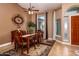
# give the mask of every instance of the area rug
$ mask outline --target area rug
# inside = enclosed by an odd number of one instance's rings
[[[51,46],[46,45],[42,45],[42,43],[38,48],[37,46],[35,50],[33,47],[32,47],[29,52],[29,54],[27,54],[27,51],[26,51],[23,53],[28,55],[31,56],[40,56],[44,55],[42,56],[48,55],[49,50],[50,52]]]
[[[10,56],[8,55],[13,56],[47,56],[49,52],[50,51],[52,46],[53,46],[55,42],[51,42],[53,43],[49,43],[52,45],[42,44],[39,45],[41,46],[36,46],[36,49],[33,48],[35,47],[31,47],[28,54],[27,53],[26,49],[23,53],[25,54],[23,55],[21,55],[13,49],[12,49],[8,51],[3,53],[4,57],[5,55]],[[44,41],[44,43],[45,43],[45,42]]]
[[[44,40],[40,43],[46,45],[53,46],[55,42],[55,40]]]

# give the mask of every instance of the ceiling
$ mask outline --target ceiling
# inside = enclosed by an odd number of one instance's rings
[[[36,8],[33,9],[38,9],[40,11],[38,12],[43,12],[49,10],[57,9],[57,8],[61,7],[61,3],[32,3],[30,4]],[[26,9],[30,7],[29,4],[30,3],[18,3],[21,7],[26,8]]]

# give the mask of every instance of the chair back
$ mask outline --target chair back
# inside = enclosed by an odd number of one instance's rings
[[[25,35],[26,33],[26,31],[22,30],[17,31],[19,30],[15,30],[11,32],[12,36],[11,34],[12,38],[11,42],[17,43],[17,44],[21,45],[23,41],[22,35]]]

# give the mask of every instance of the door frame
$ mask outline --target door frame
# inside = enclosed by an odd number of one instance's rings
[[[48,39],[48,12],[45,13],[46,17],[46,39]]]
[[[45,39],[48,39],[48,22],[47,24],[48,20],[48,12],[46,12],[44,13],[41,14],[46,16],[45,17],[45,24],[46,22],[45,27]],[[40,14],[37,14],[36,18],[37,16],[36,21],[37,27],[36,27],[38,31],[38,16],[42,15]]]
[[[78,16],[79,14],[78,12],[78,14],[70,15],[69,18],[69,41],[70,45],[74,45],[72,44],[71,43],[71,17],[74,16]]]

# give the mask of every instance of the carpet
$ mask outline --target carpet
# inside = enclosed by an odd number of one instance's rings
[[[55,42],[55,40],[44,40],[40,43],[46,45],[53,46]]]
[[[26,49],[23,53],[26,55],[20,55],[20,53],[15,51],[16,50],[12,49],[3,53],[4,56],[7,56],[5,55],[10,56],[8,55],[13,56],[47,56],[53,45],[54,45],[55,41],[46,41],[45,43],[45,41],[41,43],[40,46],[36,46],[36,49],[33,48],[35,47],[31,47],[28,54],[27,53]],[[49,45],[49,43],[50,43],[50,44]]]

